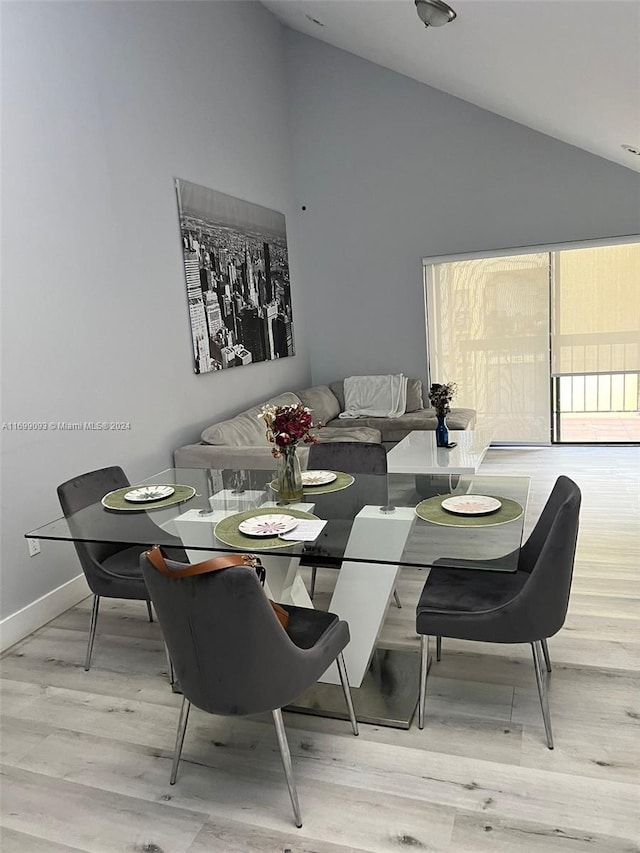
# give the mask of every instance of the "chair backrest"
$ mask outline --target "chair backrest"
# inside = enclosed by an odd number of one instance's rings
[[[533,568],[552,528],[553,523],[561,508],[567,500],[577,495],[578,501],[578,512],[580,503],[580,491],[577,485],[566,476],[559,476],[532,531],[521,549],[518,566],[518,570],[530,572]]]
[[[242,715],[273,710],[293,701],[320,676],[330,661],[319,662],[319,672],[310,666],[303,651],[294,645],[277,619],[253,568],[240,566],[184,578],[167,577],[156,570],[144,552],[139,563],[157,614],[174,668],[183,693],[194,705],[208,712],[223,715]],[[168,569],[182,569],[185,565],[166,559]]]
[[[85,473],[69,480],[58,486],[57,491],[59,501],[64,515],[68,517],[100,501],[108,492],[131,485],[121,466],[111,466],[105,468]],[[110,557],[127,547],[121,543],[88,543],[76,541],[74,545],[88,583],[94,593],[103,594],[99,564]]]
[[[387,454],[385,446],[379,443],[356,442],[321,442],[310,446],[307,469],[326,469],[337,470],[353,474],[387,474]]]
[[[581,492],[575,482],[565,476],[559,476],[534,529],[521,550],[518,571],[528,572],[530,576],[516,600],[511,615],[519,632],[524,634],[526,641],[550,637],[558,631],[564,623],[568,607],[578,533]]]
[[[120,466],[111,466],[105,468],[89,472],[73,478],[58,486],[57,493],[64,515],[68,516],[88,506],[101,500],[106,493],[129,485],[131,484]]]
[[[388,504],[387,471],[387,452],[384,444],[363,442],[327,442],[310,445],[307,469],[328,469],[358,475],[378,475],[360,478],[356,477],[356,483],[348,489],[326,496],[320,495],[316,496],[316,508],[325,517],[331,519],[350,519],[366,505],[382,506]]]

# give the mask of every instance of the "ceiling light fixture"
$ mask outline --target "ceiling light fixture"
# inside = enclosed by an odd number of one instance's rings
[[[436,27],[442,26],[456,18],[456,12],[442,0],[415,0],[416,9],[419,17],[427,27],[431,26]]]
[[[626,151],[632,154],[636,155],[640,155],[640,148],[626,144],[622,144],[621,147]]]

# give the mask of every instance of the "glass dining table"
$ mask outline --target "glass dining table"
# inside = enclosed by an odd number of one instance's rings
[[[258,555],[266,570],[265,590],[273,600],[313,608],[300,568],[327,565],[340,569],[327,609],[349,622],[351,640],[344,653],[358,720],[408,729],[418,701],[419,651],[383,647],[379,638],[401,569],[427,570],[434,566],[458,568],[480,567],[489,559],[493,570],[515,571],[521,546],[530,482],[529,477],[465,475],[456,478],[407,474],[367,475],[330,472],[305,487],[302,502],[279,503],[274,471],[190,469],[166,469],[71,515],[57,519],[26,533],[25,537],[46,540],[124,543],[144,549],[154,544],[171,547],[179,540],[192,563],[223,553],[249,552]],[[290,710],[339,718],[346,716],[335,663]],[[263,516],[287,516],[277,522],[291,528],[288,532],[272,533]],[[165,486],[145,493],[144,488]]]

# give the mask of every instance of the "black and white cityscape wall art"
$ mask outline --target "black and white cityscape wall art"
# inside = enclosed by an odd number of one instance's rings
[[[289,270],[284,214],[181,179],[175,179],[176,184],[195,372],[199,374],[295,355]]]

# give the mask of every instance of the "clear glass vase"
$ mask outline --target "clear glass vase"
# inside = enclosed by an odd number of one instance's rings
[[[281,454],[278,460],[277,476],[278,488],[278,503],[289,503],[301,501],[303,497],[303,489],[300,465],[296,451],[296,445],[293,444],[286,447],[280,448]]]
[[[449,443],[449,432],[446,420],[446,414],[437,414],[437,423],[435,433],[437,447],[447,447]]]

